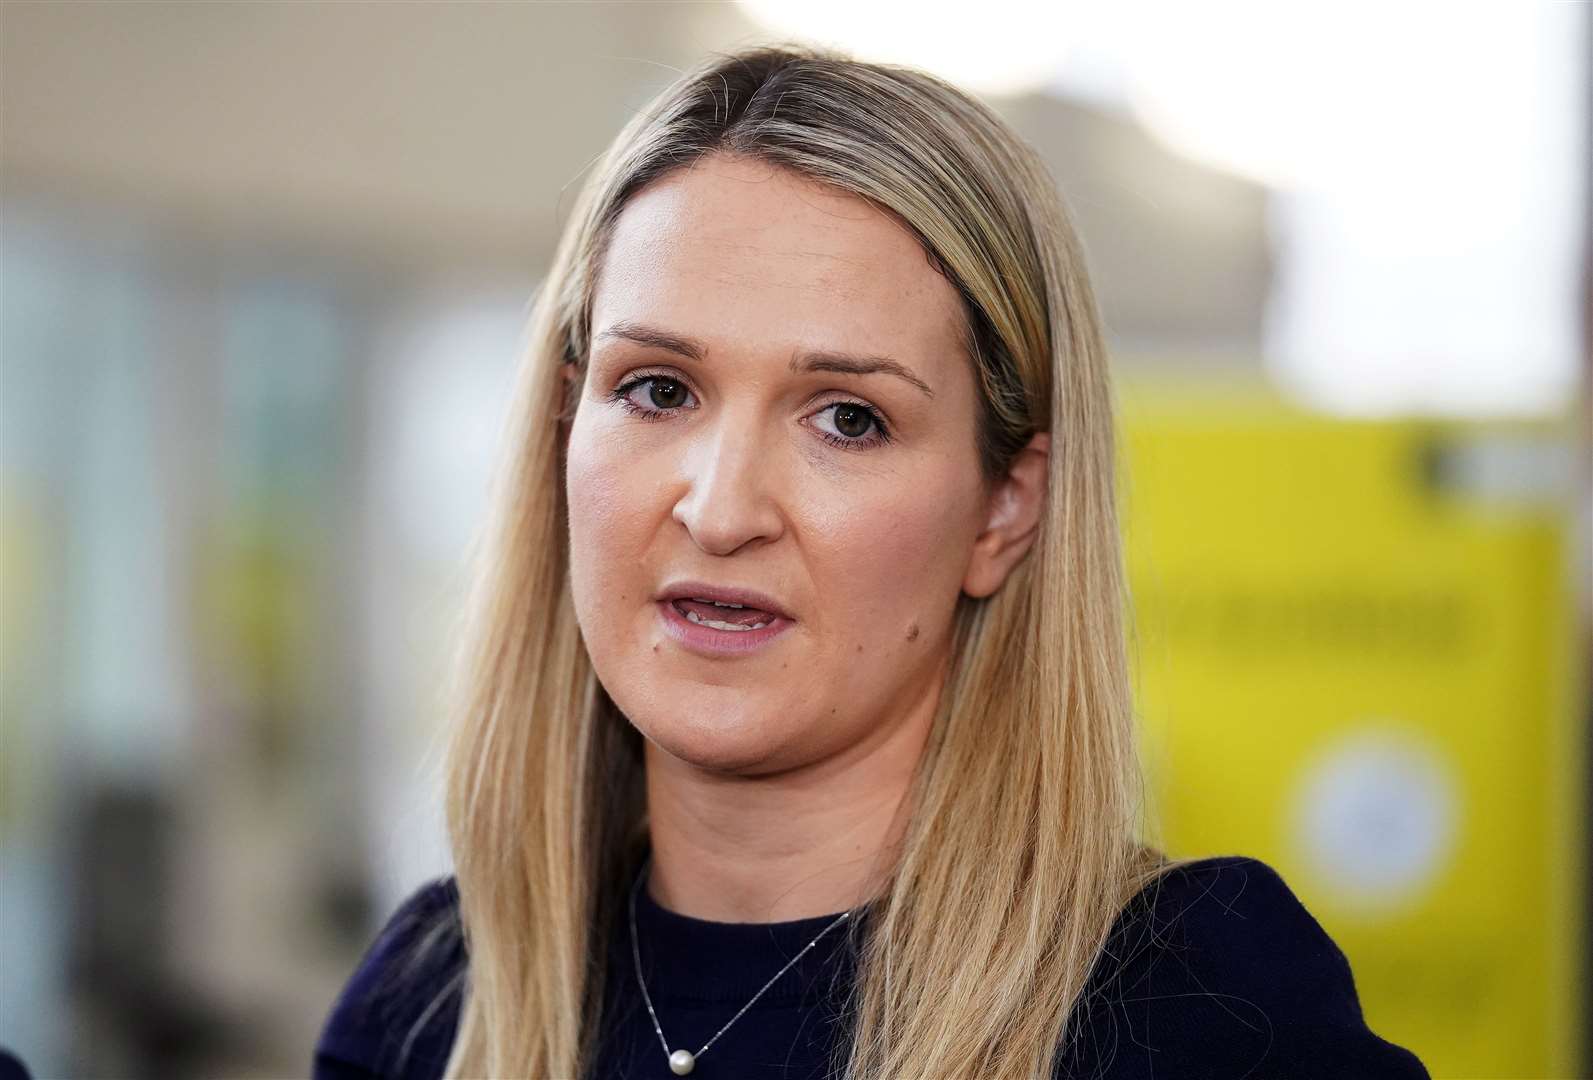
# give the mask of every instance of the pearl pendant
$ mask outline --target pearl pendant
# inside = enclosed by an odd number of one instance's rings
[[[695,1058],[693,1054],[683,1049],[673,1051],[670,1055],[668,1063],[671,1070],[675,1075],[682,1076],[689,1074],[694,1070]]]

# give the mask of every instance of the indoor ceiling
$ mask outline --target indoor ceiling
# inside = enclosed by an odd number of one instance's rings
[[[545,262],[581,174],[628,116],[682,67],[709,52],[760,39],[759,30],[729,3],[63,3],[8,0],[0,6],[0,179],[7,195],[132,207],[169,225],[298,246],[365,250],[438,264],[461,261],[533,274]],[[1050,97],[1033,96],[996,103],[1045,154],[1076,212],[1109,321],[1119,339],[1152,351],[1164,340],[1188,351],[1248,352],[1256,347],[1269,272],[1263,189],[1176,158],[1122,117]]]

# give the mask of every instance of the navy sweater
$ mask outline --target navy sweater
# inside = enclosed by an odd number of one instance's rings
[[[1087,990],[1078,1039],[1056,1061],[1056,1079],[1134,1080],[1414,1080],[1428,1075],[1414,1055],[1375,1036],[1364,1020],[1344,955],[1273,870],[1253,859],[1226,856],[1175,868],[1125,907]],[[406,1047],[414,1022],[467,963],[456,935],[416,959],[413,947],[428,927],[457,919],[457,891],[445,878],[413,894],[380,933],[332,1009],[314,1054],[316,1080],[432,1079],[440,1076],[457,1026],[459,993],[447,993]],[[637,903],[638,943],[648,987],[669,1046],[695,1051],[833,917],[768,924],[724,924],[694,919],[661,908],[641,889]],[[694,1080],[817,1080],[828,1075],[833,1050],[846,1032],[854,950],[845,924],[824,937],[698,1060]],[[674,1080],[637,988],[628,922],[621,918],[606,950],[607,979],[595,1077]]]

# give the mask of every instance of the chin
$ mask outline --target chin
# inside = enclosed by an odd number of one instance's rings
[[[657,749],[675,759],[704,771],[730,775],[751,776],[778,770],[780,766],[773,760],[776,756],[765,747],[744,739],[728,739],[701,732],[681,732],[673,729],[663,734],[644,733]]]
[[[791,730],[787,718],[774,719],[744,707],[717,707],[711,702],[678,697],[668,703],[654,701],[634,712],[620,708],[653,747],[680,761],[708,771],[747,775],[779,770],[788,765],[797,733]]]

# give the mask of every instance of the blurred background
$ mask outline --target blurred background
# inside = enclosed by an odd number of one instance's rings
[[[795,37],[932,68],[983,94],[1050,162],[1086,243],[1121,379],[1127,541],[1136,601],[1134,650],[1155,839],[1181,856],[1243,851],[1271,861],[1349,954],[1372,1028],[1420,1052],[1437,1077],[1585,1076],[1588,1040],[1589,396],[1590,13],[1584,3],[1001,3],[894,6],[766,0],[742,3],[6,3],[0,7],[0,1039],[44,1077],[304,1077],[319,1024],[363,947],[403,895],[448,865],[437,805],[436,742],[447,641],[531,296],[587,167],[636,107],[708,51]]]

